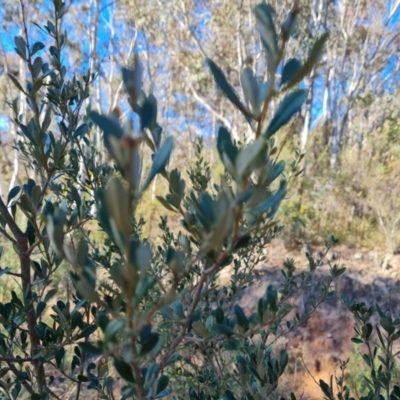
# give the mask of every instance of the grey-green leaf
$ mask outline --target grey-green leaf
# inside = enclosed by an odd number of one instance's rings
[[[264,137],[269,138],[275,133],[283,126],[289,122],[293,115],[297,113],[301,108],[307,97],[308,90],[303,89],[299,89],[287,95],[279,105],[265,133],[264,132]]]
[[[223,162],[223,153],[226,153],[230,160],[233,165],[234,165],[238,151],[238,150],[232,142],[231,136],[230,133],[225,127],[221,126],[218,131],[217,138],[217,148],[221,159]]]
[[[24,39],[20,36],[15,36],[14,38],[14,42],[16,46],[15,49],[18,54],[22,59],[26,61],[27,60],[26,53],[26,43]]]
[[[90,113],[90,117],[93,122],[102,129],[105,135],[110,135],[114,136],[119,139],[123,137],[123,131],[121,126],[116,118],[102,115],[94,111]]]
[[[32,56],[39,51],[45,48],[45,45],[43,43],[39,42],[35,42],[32,48],[31,52],[31,56]]]
[[[284,196],[286,193],[287,186],[287,182],[284,180],[282,180],[278,189],[278,190],[268,197],[268,199],[253,209],[251,211],[252,214],[257,214],[266,212],[269,210],[282,200]]]
[[[237,173],[240,178],[245,179],[255,168],[260,167],[263,162],[265,162],[265,152],[267,144],[264,138],[261,138],[242,149],[236,159],[235,165]]]
[[[253,72],[249,67],[243,68],[240,76],[240,80],[244,95],[246,100],[251,106],[253,112],[258,112],[258,107],[259,89],[258,84]]]
[[[315,65],[318,61],[321,55],[325,45],[328,39],[329,35],[328,33],[324,33],[314,44],[310,52],[309,56],[307,60],[304,64],[297,72],[293,78],[286,84],[286,88],[289,88],[297,84],[303,80],[312,70]]]
[[[296,74],[297,74],[301,67],[301,65],[300,61],[295,58],[292,58],[287,61],[283,68],[282,74],[281,81],[280,85],[283,86],[288,82],[290,82]]]
[[[22,87],[18,80],[17,80],[15,76],[9,73],[7,74],[8,76],[16,87],[17,89],[24,93],[25,93],[25,91]]]
[[[143,104],[142,105],[140,112],[141,122],[141,129],[149,128],[151,130],[155,127],[157,120],[157,101],[154,95],[150,94],[145,100]]]
[[[20,186],[15,186],[17,187],[12,188],[9,193],[8,195],[7,202],[7,206],[9,206],[11,201],[19,194],[21,190]],[[13,203],[14,205],[14,202]]]
[[[143,185],[142,190],[143,192],[147,188],[156,175],[162,171],[163,171],[168,162],[173,149],[174,142],[172,136],[168,136],[155,155],[153,159],[153,163],[149,173],[145,182]]]
[[[234,89],[227,80],[223,72],[211,59],[206,59],[207,63],[214,77],[215,81],[218,86],[229,100],[244,114],[250,118],[251,114],[247,108],[242,104],[238,95]]]
[[[264,3],[260,3],[254,8],[254,12],[256,17],[256,27],[260,35],[261,40],[265,50],[267,54],[268,68],[272,74],[275,67],[276,67],[277,55],[278,51],[277,46],[277,36],[275,27],[272,16],[273,11],[272,7]]]

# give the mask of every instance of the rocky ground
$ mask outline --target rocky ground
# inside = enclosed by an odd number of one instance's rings
[[[354,332],[352,317],[340,300],[340,296],[344,294],[351,300],[363,301],[369,305],[377,303],[385,310],[389,310],[396,316],[400,317],[400,295],[399,291],[400,255],[387,257],[384,253],[377,251],[365,251],[348,248],[344,246],[338,246],[326,256],[340,266],[346,267],[346,273],[340,277],[336,288],[338,296],[321,306],[309,321],[307,327],[300,329],[280,344],[288,349],[292,359],[287,371],[291,373],[287,376],[286,390],[292,391],[304,400],[323,399],[322,393],[316,382],[322,379],[328,382],[332,374],[339,373],[339,360],[344,360],[354,355],[355,350],[351,340]],[[254,308],[256,299],[263,295],[268,284],[278,282],[281,276],[280,269],[285,258],[294,258],[299,269],[308,268],[308,264],[303,249],[288,251],[282,243],[278,243],[269,249],[267,263],[256,270],[257,278],[254,285],[246,289],[241,300],[242,305],[249,309]],[[316,247],[308,249],[313,255],[324,249]],[[320,274],[326,274],[329,267],[324,266]]]

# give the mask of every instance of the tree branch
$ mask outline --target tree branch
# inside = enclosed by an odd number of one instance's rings
[[[1,197],[0,198],[0,214],[6,222],[10,229],[16,239],[20,264],[20,272],[25,305],[32,301],[30,265],[30,259],[27,236],[23,233],[9,212]],[[32,303],[26,313],[27,322],[31,347],[31,352],[32,356],[36,355],[40,350],[40,341],[35,330],[36,320],[35,310]],[[33,361],[36,369],[39,386],[39,390],[41,393],[45,384],[45,378],[44,367],[40,364],[38,358]]]

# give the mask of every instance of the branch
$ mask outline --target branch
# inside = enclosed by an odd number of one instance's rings
[[[396,12],[400,5],[400,0],[397,0],[397,1],[390,11],[387,19],[385,23],[385,26],[387,26],[392,18],[396,13]]]
[[[14,244],[16,243],[15,239],[10,236],[6,231],[6,230],[0,227],[0,233],[4,236],[10,241]]]
[[[189,85],[193,95],[196,100],[200,103],[214,116],[224,124],[225,124],[227,128],[232,129],[233,129],[233,124],[232,124],[222,115],[215,110],[201,97],[198,94],[193,87],[190,81],[189,80]]]
[[[0,356],[0,361],[7,362],[5,363],[22,364],[28,362],[32,362],[33,360],[34,359],[30,357],[26,358],[10,357],[6,357]]]
[[[165,355],[161,361],[159,365],[160,367],[160,371],[164,371],[163,370],[167,362],[181,342],[185,338],[186,331],[189,325],[193,314],[195,310],[200,299],[201,292],[207,276],[205,273],[203,273],[197,286],[196,292],[193,297],[193,301],[190,309],[187,314],[184,322],[182,326],[179,334],[172,343],[168,351]]]
[[[0,214],[6,222],[13,234],[16,240],[18,249],[21,275],[22,288],[25,298],[24,303],[30,302],[32,298],[31,281],[31,275],[30,256],[28,252],[28,241],[27,237],[20,229],[10,214],[6,206],[1,197],[0,198]],[[40,351],[40,341],[35,330],[36,320],[35,310],[31,305],[29,310],[26,311],[26,317],[29,333],[32,357]],[[39,389],[41,393],[45,384],[45,375],[43,365],[40,365],[38,360],[36,358],[33,362],[38,376]]]
[[[24,379],[23,379],[20,381],[30,395],[34,394],[34,391],[29,383]],[[10,369],[14,374],[17,377],[19,374],[19,372],[17,368],[11,362],[7,362],[7,364]]]

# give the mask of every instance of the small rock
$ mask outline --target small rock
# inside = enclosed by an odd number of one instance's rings
[[[353,257],[355,258],[353,259],[359,260],[363,258],[363,254],[359,252],[358,252],[356,253],[355,253]]]

